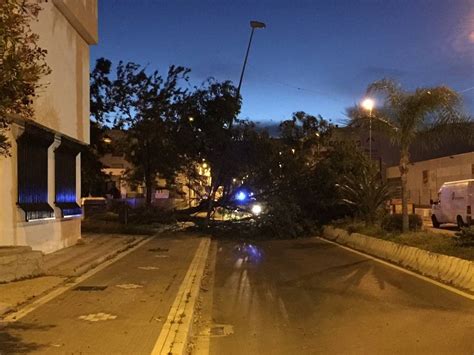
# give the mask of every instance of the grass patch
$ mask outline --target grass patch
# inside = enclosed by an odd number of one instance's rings
[[[467,260],[474,261],[474,246],[462,246],[457,238],[427,231],[414,231],[405,233],[393,232],[388,232],[379,225],[367,226],[362,222],[356,221],[349,221],[345,220],[334,223],[335,227],[346,229],[349,233],[358,233],[401,244],[415,247],[436,253],[458,257]]]

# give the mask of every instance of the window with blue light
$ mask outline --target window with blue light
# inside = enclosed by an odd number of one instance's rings
[[[82,214],[82,210],[76,201],[76,158],[80,151],[80,146],[77,144],[65,138],[62,138],[61,144],[55,151],[55,204],[61,211],[62,217],[65,218]]]
[[[54,218],[54,211],[48,202],[48,149],[54,140],[54,134],[32,125],[27,124],[23,133],[17,140],[18,189],[18,205],[24,212],[26,221]]]

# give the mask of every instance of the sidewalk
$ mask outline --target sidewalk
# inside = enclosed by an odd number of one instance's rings
[[[200,233],[174,232],[143,240],[134,247],[107,261],[79,277],[57,287],[46,295],[26,304],[19,310],[4,316],[0,321],[0,348],[7,353],[18,353],[25,349],[31,352],[54,354],[90,353],[95,354],[149,354],[153,352],[160,354],[168,353],[185,354],[195,320],[195,311],[199,306],[197,301],[206,264],[210,238]]]
[[[80,242],[72,247],[62,249],[50,254],[44,255],[44,265],[47,275],[52,276],[61,276],[70,277],[79,276],[103,262],[132,247],[145,238],[142,236],[122,235],[110,234],[83,234]]]
[[[0,316],[15,309],[37,297],[45,294],[57,287],[83,274],[91,269],[140,243],[145,237],[141,236],[102,234],[83,234],[80,242],[74,246],[62,249],[50,254],[44,255],[44,264],[46,272],[45,276],[2,284],[0,284]]]

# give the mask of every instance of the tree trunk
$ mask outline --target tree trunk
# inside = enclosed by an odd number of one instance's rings
[[[149,207],[151,206],[152,196],[153,180],[150,176],[146,176],[148,177],[145,177],[146,197],[145,202],[147,207]]]
[[[211,188],[209,194],[207,207],[206,222],[206,226],[208,227],[209,225],[214,206],[214,202],[215,198],[219,185],[217,178],[215,184],[214,182],[214,178],[211,184]]]
[[[408,166],[409,160],[409,155],[408,148],[402,148],[399,168],[401,176],[401,184],[402,206],[402,230],[404,233],[409,231],[409,225],[408,206],[407,183]]]

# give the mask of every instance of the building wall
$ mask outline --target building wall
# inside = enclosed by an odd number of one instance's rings
[[[410,202],[418,206],[428,206],[431,199],[436,200],[438,191],[441,186],[444,182],[474,178],[474,152],[456,155],[416,162],[409,165],[408,180],[408,194]],[[387,178],[392,179],[400,177],[398,166],[392,166],[387,169]]]
[[[23,133],[24,122],[19,120],[12,124],[9,136],[12,145],[11,157],[0,158],[0,200],[5,207],[0,210],[0,245],[27,245],[47,253],[75,244],[80,235],[80,218],[58,218],[61,214],[59,209],[55,208],[55,157],[54,150],[60,143],[62,137],[70,138],[86,145],[89,141],[89,45],[97,42],[97,0],[55,0],[44,3],[38,21],[32,24],[32,30],[40,35],[39,45],[48,51],[46,60],[53,73],[42,79],[48,85],[39,90],[34,104],[35,112],[34,122],[54,132],[57,140],[48,148],[48,204],[55,209],[56,219],[25,222],[24,211],[17,207],[18,195],[18,170],[16,138]],[[79,203],[80,191],[80,154],[76,159],[76,199]]]
[[[53,72],[41,79],[47,86],[39,91],[34,105],[35,111],[35,121],[47,127],[85,143],[89,143],[89,72],[90,68],[89,59],[89,44],[74,27],[59,7],[54,4],[63,2],[56,1],[45,3],[39,17],[39,21],[32,24],[32,30],[40,35],[38,44],[48,51],[46,61]],[[97,21],[97,13],[91,11],[89,16]],[[96,4],[96,0],[87,0],[91,4]]]

